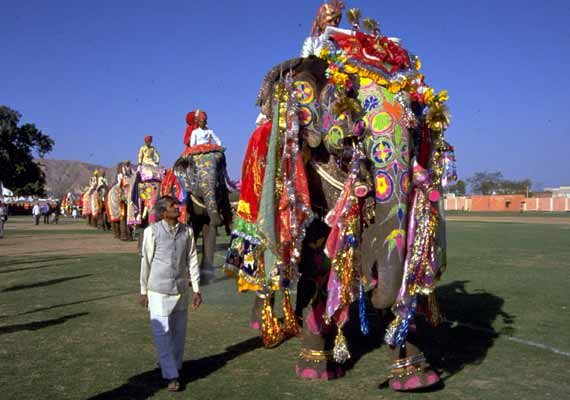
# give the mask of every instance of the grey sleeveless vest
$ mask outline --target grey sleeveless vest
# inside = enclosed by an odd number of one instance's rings
[[[189,248],[188,231],[189,227],[184,224],[180,225],[175,234],[170,233],[163,225],[163,222],[158,222],[151,225],[155,240],[155,252],[151,264],[150,273],[148,283],[148,289],[155,292],[172,295],[183,293],[188,290],[189,284],[189,265],[188,254]]]

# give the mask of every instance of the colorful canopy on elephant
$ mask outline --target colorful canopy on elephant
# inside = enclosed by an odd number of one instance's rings
[[[109,222],[119,222],[124,212],[123,210],[124,206],[122,200],[122,190],[120,182],[111,187],[107,195],[105,211],[107,215]]]
[[[91,195],[89,190],[88,190],[81,195],[82,203],[82,214],[83,216],[87,216],[91,215]]]
[[[297,265],[306,227],[312,221],[313,215],[311,210],[308,185],[298,141],[299,122],[297,112],[291,112],[296,103],[292,81],[288,80],[276,93],[276,103],[272,120],[263,124],[255,130],[248,144],[242,170],[242,181],[236,219],[233,226],[232,237],[226,260],[225,271],[238,277],[238,291],[251,290],[269,290],[279,288],[288,288],[291,280],[297,277]]]
[[[257,229],[257,221],[264,180],[269,137],[272,129],[272,122],[266,122],[254,131],[248,143],[242,167],[242,175],[240,196],[233,224],[231,241],[224,269],[228,273],[237,277],[238,291],[257,290],[262,290],[265,280],[264,270],[261,266],[263,259],[260,244],[261,239]]]
[[[206,153],[216,151],[224,152],[225,150],[223,147],[216,144],[212,144],[208,143],[209,144],[203,144],[194,146],[190,146],[186,148],[184,152],[181,155],[181,157],[187,157],[196,154]]]

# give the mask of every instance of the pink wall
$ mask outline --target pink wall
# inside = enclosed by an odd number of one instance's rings
[[[523,195],[474,195],[470,197],[466,196],[452,197],[444,199],[444,204],[445,210],[468,211],[496,211],[519,212],[523,207],[525,211],[546,211],[561,212],[570,211],[570,198],[556,197],[535,197],[527,198]],[[508,208],[506,202],[510,202]],[[524,202],[523,206],[520,205]]]

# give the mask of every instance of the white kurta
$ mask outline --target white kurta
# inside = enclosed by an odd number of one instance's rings
[[[141,289],[141,294],[145,294],[148,296],[150,313],[154,315],[167,316],[175,311],[186,310],[188,305],[188,291],[175,295],[171,295],[159,293],[148,290],[148,279],[150,275],[150,269],[156,246],[155,242],[155,238],[151,227],[147,227],[144,232],[144,237],[142,246],[141,273],[140,281]],[[194,292],[199,292],[199,273],[197,253],[195,243],[191,229],[188,229],[188,240],[192,242],[188,247],[188,255],[189,265],[187,266],[192,286]],[[178,224],[171,228],[164,220],[157,222],[175,232],[178,228]]]
[[[205,144],[215,144],[221,146],[221,141],[215,134],[212,130],[208,129],[197,128],[192,131],[190,142],[190,146],[193,146]]]

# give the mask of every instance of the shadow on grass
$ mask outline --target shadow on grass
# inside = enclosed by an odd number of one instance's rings
[[[52,306],[39,308],[21,313],[12,315],[4,316],[0,316],[0,320],[1,319],[16,317],[36,313],[51,310],[57,308],[65,307],[75,305],[96,301],[119,297],[126,295],[131,294],[130,292],[120,293],[120,294],[104,296],[78,301],[67,303],[60,304]]]
[[[19,285],[13,286],[2,290],[1,292],[9,292],[23,290],[33,288],[44,287],[49,286],[60,283],[92,276],[94,274],[85,274],[71,277],[59,278],[31,284]]]
[[[54,319],[27,323],[15,325],[4,326],[0,327],[0,335],[18,332],[23,331],[34,331],[48,327],[61,324],[66,322],[71,319],[84,316],[89,314],[87,311],[82,313],[77,313]]]
[[[504,299],[481,289],[469,294],[465,286],[470,281],[456,281],[436,288],[436,294],[447,321],[438,328],[429,327],[423,320],[419,321],[418,328],[426,331],[424,346],[426,356],[432,365],[442,372],[442,377],[444,381],[463,370],[468,365],[480,365],[486,357],[489,350],[501,333],[513,334],[515,330],[513,326],[515,317],[503,311]],[[497,318],[501,319],[504,327],[502,332],[498,332],[492,327]]]
[[[7,259],[0,261],[0,268],[9,267],[25,264],[46,263],[57,261],[69,260],[70,256],[64,256],[58,255],[60,256],[33,257],[19,257],[16,259],[7,258]]]
[[[0,270],[0,274],[10,273],[15,272],[19,272],[33,270],[48,268],[59,267],[64,267],[68,266],[73,263],[77,262],[79,260],[71,260],[67,259],[66,263],[49,263],[30,267],[24,268],[20,268],[5,270]]]
[[[366,312],[368,319],[369,334],[364,335],[361,330],[358,306],[358,302],[353,303],[350,308],[350,318],[346,326],[343,330],[350,346],[351,358],[343,365],[343,369],[348,370],[352,369],[365,354],[372,352],[381,347],[384,343],[384,332],[387,326],[382,310],[375,309],[367,299],[366,304]]]
[[[226,348],[224,352],[199,359],[184,362],[183,365],[180,379],[182,391],[191,382],[204,378],[223,367],[230,361],[244,354],[262,347],[263,345],[260,337],[254,337]],[[115,389],[93,396],[88,400],[117,399],[146,399],[152,396],[157,392],[166,388],[166,383],[162,378],[159,367],[155,369],[129,378],[128,382]]]
[[[515,317],[503,311],[504,300],[496,295],[483,291],[468,292],[466,288],[467,281],[456,281],[437,288],[436,294],[447,321],[440,326],[435,328],[428,325],[423,318],[417,318],[417,330],[420,342],[418,343],[433,367],[441,372],[443,382],[458,373],[467,365],[478,365],[484,360],[497,337],[502,333],[512,334]],[[367,300],[367,311],[369,326],[369,335],[361,334],[357,305],[353,304],[350,311],[351,317],[344,330],[346,338],[350,344],[351,358],[343,365],[346,370],[352,369],[364,355],[382,347],[385,330],[392,313],[386,312],[386,318],[382,318],[383,313],[373,308]],[[501,333],[494,330],[493,324],[500,317],[505,327]],[[386,380],[379,388],[388,387]],[[436,388],[430,388],[429,391],[441,389],[443,385]],[[390,366],[386,365],[385,376]]]

